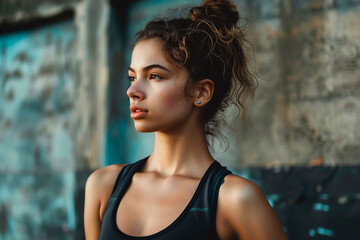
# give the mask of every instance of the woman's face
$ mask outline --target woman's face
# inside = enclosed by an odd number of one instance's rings
[[[190,118],[192,111],[194,102],[194,98],[185,95],[184,90],[189,77],[188,71],[184,68],[176,65],[168,61],[162,50],[160,40],[152,39],[138,42],[135,47],[132,53],[131,63],[128,72],[131,85],[127,91],[127,93],[130,98],[130,104],[131,116],[134,121],[136,130],[140,132],[151,132],[160,131],[165,132],[180,129]]]

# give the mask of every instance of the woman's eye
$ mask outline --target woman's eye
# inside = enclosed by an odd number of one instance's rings
[[[154,74],[150,74],[150,75],[149,79],[156,80],[160,79],[163,78],[158,75]]]
[[[130,82],[134,82],[135,81],[135,77],[131,76],[128,76],[128,78]]]

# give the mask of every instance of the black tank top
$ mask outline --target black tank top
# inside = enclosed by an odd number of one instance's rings
[[[152,235],[140,237],[130,236],[124,233],[117,227],[116,220],[117,209],[122,198],[130,184],[133,176],[144,164],[148,157],[137,162],[124,166],[118,176],[112,193],[109,199],[104,213],[99,240],[156,240],[190,240],[194,239],[219,240],[216,229],[216,216],[218,195],[220,186],[223,182],[226,175],[232,173],[216,161],[212,163],[203,176],[192,198],[185,209],[176,220],[163,230]]]

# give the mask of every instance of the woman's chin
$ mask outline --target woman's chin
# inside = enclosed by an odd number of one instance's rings
[[[144,129],[137,129],[136,127],[136,131],[143,133],[148,133],[153,132],[155,131]]]
[[[144,126],[139,124],[135,124],[135,127],[136,131],[143,133],[147,133],[156,131],[157,130],[148,126]]]

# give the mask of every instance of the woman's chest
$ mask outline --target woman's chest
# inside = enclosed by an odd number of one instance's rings
[[[164,178],[143,174],[136,174],[125,194],[122,198],[118,207],[116,217],[116,223],[119,229],[125,234],[135,236],[145,236],[154,234],[164,229],[173,223],[183,212],[186,209],[194,195],[200,180],[178,177]]]

